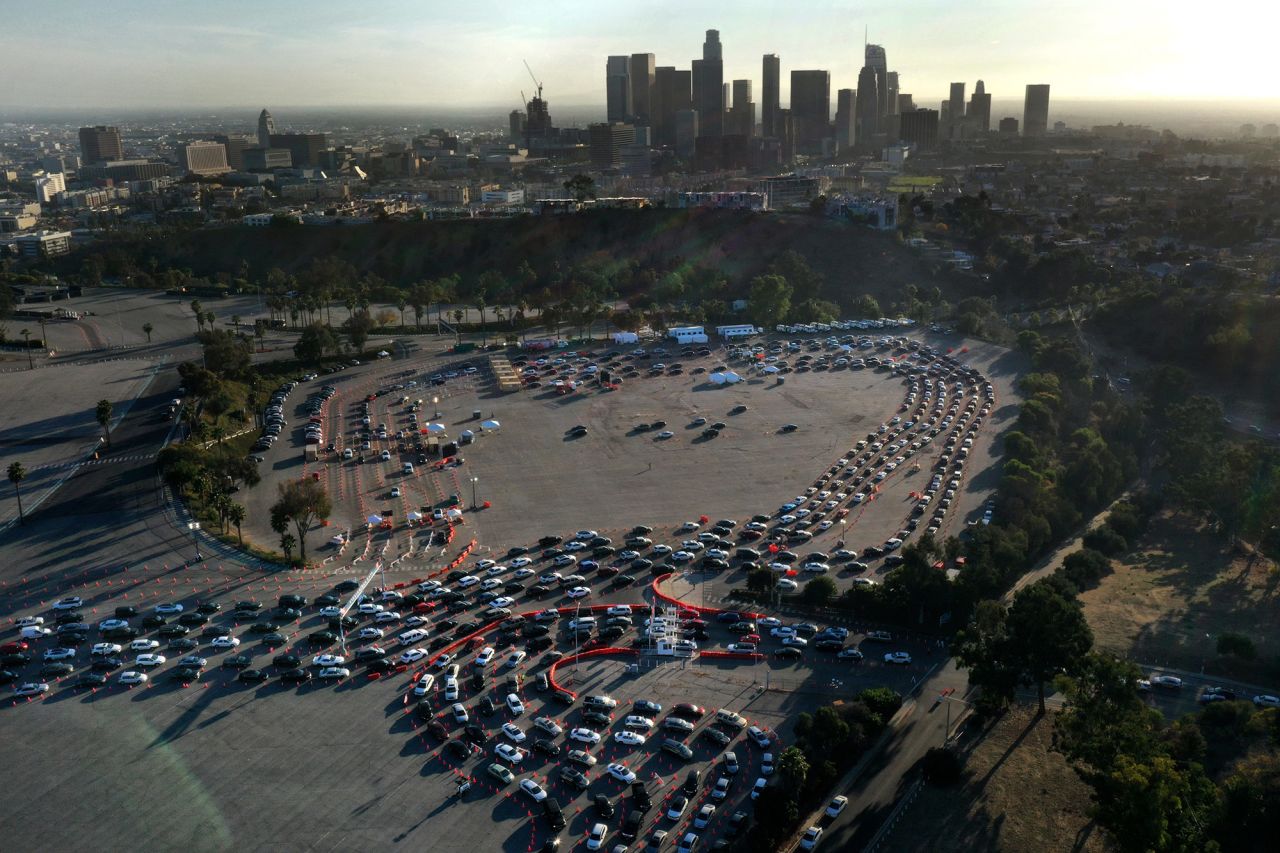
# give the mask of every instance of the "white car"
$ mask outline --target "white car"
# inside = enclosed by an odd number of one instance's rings
[[[532,779],[523,779],[520,783],[520,789],[532,799],[536,802],[541,802],[546,799],[548,795],[546,791]]]
[[[524,743],[528,736],[517,726],[513,723],[508,722],[502,725],[501,729],[504,735],[516,743]]]
[[[519,664],[525,660],[527,656],[527,651],[519,650],[514,652],[509,656],[504,665],[506,668],[511,669],[516,668]]]
[[[492,578],[500,575],[507,571],[508,567],[501,564],[495,564],[486,569],[486,575]]]
[[[403,646],[409,646],[427,637],[429,633],[425,630],[420,628],[413,628],[398,635],[398,642]]]
[[[424,673],[416,682],[413,691],[414,695],[418,697],[424,696],[431,691],[435,684],[435,675],[428,673]]]
[[[160,647],[160,643],[152,639],[139,639],[132,641],[129,645],[129,650],[137,652],[144,652],[153,650]]]
[[[17,628],[32,627],[36,627],[44,624],[44,618],[39,616],[30,616],[20,618],[15,622]]]
[[[495,754],[500,758],[512,764],[518,764],[524,762],[525,754],[522,750],[507,743],[500,743],[495,746]]]
[[[699,810],[694,819],[694,827],[700,829],[706,828],[716,811],[716,806],[710,803],[705,803]]]
[[[46,650],[43,654],[43,661],[50,662],[72,659],[76,656],[76,650],[73,648],[67,648],[53,648]]]
[[[469,714],[464,704],[456,703],[451,706],[451,711],[454,719],[457,724],[462,725],[469,722]]]
[[[426,650],[419,648],[412,648],[403,652],[399,659],[400,663],[405,664],[411,664],[423,659],[427,656]]]
[[[807,829],[799,843],[799,848],[806,850],[814,850],[823,834],[823,828],[818,826],[812,826]]]
[[[825,810],[826,815],[833,818],[839,816],[848,805],[848,798],[842,794],[833,798]]]
[[[373,621],[376,623],[384,623],[399,622],[402,618],[401,614],[395,611],[379,610],[376,614]]]
[[[578,599],[590,596],[591,591],[588,587],[582,586],[577,586],[568,590],[566,594],[569,599]]]
[[[148,675],[143,672],[135,670],[128,670],[121,673],[118,679],[118,683],[125,685],[134,685],[146,683],[148,679]]]
[[[636,732],[623,730],[615,732],[613,738],[616,743],[627,745],[636,746],[643,745],[647,740],[645,736]]]
[[[91,655],[96,656],[107,656],[116,654],[122,651],[122,647],[118,644],[104,642],[96,644],[91,648]]]
[[[123,619],[113,618],[101,622],[98,626],[99,631],[109,631],[128,627],[128,622]]]
[[[781,644],[785,646],[803,648],[807,646],[808,641],[802,637],[796,636],[784,637]]]
[[[323,679],[341,679],[349,677],[351,673],[348,668],[335,666],[333,667],[325,667],[320,670],[318,674],[318,678]]]
[[[528,557],[521,556],[514,559],[509,563],[512,569],[522,569],[527,567],[532,564],[533,560]]]
[[[653,728],[655,724],[655,720],[639,715],[629,715],[624,718],[623,723],[624,728],[631,729],[639,729],[647,731]]]
[[[562,554],[554,559],[554,565],[559,566],[566,566],[574,564],[577,562],[577,558],[571,554]]]
[[[52,609],[56,611],[75,610],[81,607],[83,603],[82,597],[76,596],[70,596],[59,600],[52,605]]]
[[[763,617],[756,620],[759,628],[775,628],[780,626],[783,624],[781,620],[775,617]]]
[[[165,656],[157,654],[142,654],[137,657],[136,662],[137,666],[145,668],[157,667],[163,665],[167,659]]]
[[[477,561],[475,565],[475,570],[479,571],[483,571],[497,564],[495,560],[486,558]]]
[[[591,540],[599,535],[597,531],[585,529],[576,532],[574,538],[578,540]]]
[[[796,631],[794,627],[782,625],[777,625],[770,630],[770,636],[777,638],[782,638],[791,637],[796,635]]]
[[[610,763],[607,767],[607,772],[614,778],[626,784],[630,784],[636,780],[636,774],[625,765],[620,763]]]
[[[362,640],[379,639],[383,638],[384,634],[383,630],[373,627],[364,627],[356,635],[356,639]]]
[[[1266,694],[1253,696],[1252,701],[1257,707],[1280,707],[1280,697]]]
[[[342,615],[341,608],[337,606],[329,606],[322,608],[319,612],[319,616],[326,618],[340,618]]]
[[[1153,686],[1171,689],[1180,689],[1183,685],[1183,681],[1179,677],[1168,675],[1152,675],[1148,679]]]
[[[465,575],[457,581],[457,587],[460,589],[466,589],[481,582],[479,578],[473,575]]]
[[[26,697],[38,695],[49,692],[50,688],[49,684],[44,682],[32,682],[22,684],[15,689],[14,695],[20,697]]]
[[[381,604],[374,602],[361,602],[357,608],[357,612],[362,615],[376,615],[385,611],[385,607]]]
[[[487,578],[481,582],[480,587],[481,591],[489,591],[502,586],[502,581],[496,578]]]
[[[537,574],[534,570],[526,567],[522,567],[516,569],[513,573],[513,579],[522,580]]]
[[[221,636],[213,639],[211,643],[212,648],[220,650],[227,650],[236,648],[242,642],[239,638],[228,636]]]
[[[619,616],[631,616],[632,610],[630,606],[626,605],[615,605],[608,608],[605,615],[612,617]]]
[[[534,726],[541,731],[553,737],[558,736],[563,733],[563,728],[554,720],[546,716],[542,716],[534,719]]]
[[[340,655],[330,654],[321,654],[313,658],[313,666],[324,667],[329,667],[342,666],[346,662],[344,657]]]
[[[585,744],[594,745],[600,743],[601,737],[598,733],[591,729],[583,727],[571,729],[569,735],[569,739]]]
[[[489,602],[489,606],[491,609],[496,608],[505,608],[509,607],[515,603],[515,599],[508,596],[501,596]]]
[[[509,711],[514,715],[518,716],[524,713],[525,708],[518,695],[514,693],[509,693],[505,698],[505,702]]]
[[[446,701],[457,701],[459,694],[459,687],[457,679],[453,677],[448,677],[445,681],[445,692],[444,696]]]
[[[688,562],[695,559],[695,554],[682,550],[674,553],[671,557],[672,562],[679,563]]]
[[[757,651],[755,644],[749,643],[731,643],[726,647],[727,651],[736,653],[753,654]]]
[[[548,572],[543,574],[539,578],[539,583],[546,585],[554,585],[558,584],[562,581],[563,577],[559,572]]]
[[[163,603],[158,605],[154,608],[156,613],[161,615],[172,614],[179,614],[183,612],[184,608],[182,604],[176,603]]]
[[[884,661],[886,664],[905,665],[911,664],[912,660],[911,655],[904,651],[897,651],[884,654]]]
[[[598,850],[602,847],[608,831],[607,825],[602,823],[595,823],[590,831],[586,841],[586,847],[590,850]]]
[[[495,650],[493,647],[484,647],[477,656],[474,662],[476,666],[486,666],[493,661]]]

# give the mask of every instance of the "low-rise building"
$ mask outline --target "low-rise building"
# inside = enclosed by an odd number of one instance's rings
[[[71,233],[67,231],[58,232],[42,230],[31,234],[22,235],[16,238],[16,244],[21,255],[26,258],[48,258],[68,254],[70,250]]]

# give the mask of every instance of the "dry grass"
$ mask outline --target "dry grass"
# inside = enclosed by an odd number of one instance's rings
[[[1034,707],[1015,707],[991,727],[967,756],[961,785],[953,788],[925,787],[883,849],[896,853],[932,853],[986,851],[1051,853],[1057,851],[1100,853],[1113,847],[1088,816],[1089,790],[1059,754],[1050,751],[1054,714],[1036,718]]]
[[[1280,575],[1274,562],[1228,551],[1225,541],[1183,515],[1163,514],[1155,518],[1133,552],[1115,561],[1115,571],[1080,597],[1099,648],[1111,650],[1142,663],[1213,674],[1246,681],[1266,679],[1280,653],[1280,637],[1274,627],[1280,620],[1280,598],[1276,597]],[[1216,655],[1216,639],[1227,631],[1251,636],[1257,647],[1257,659],[1251,662]]]

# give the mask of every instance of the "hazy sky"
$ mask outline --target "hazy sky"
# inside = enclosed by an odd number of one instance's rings
[[[1181,0],[796,0],[628,0],[381,0],[366,3],[324,0],[1,0],[0,107],[74,108],[107,114],[112,107],[193,108],[250,105],[420,105],[427,107],[514,107],[533,86],[520,60],[527,59],[543,84],[551,107],[603,103],[605,56],[616,53],[654,52],[659,64],[685,68],[700,54],[705,29],[720,29],[727,80],[749,76],[759,102],[761,54],[780,54],[784,106],[790,69],[822,68],[832,72],[832,90],[855,87],[865,28],[887,51],[890,69],[899,70],[902,90],[931,105],[945,96],[949,81],[982,79],[997,99],[1020,98],[1026,82],[1050,82],[1055,98],[1280,97],[1275,41],[1280,28],[1280,4],[1273,0],[1218,0],[1211,4]]]

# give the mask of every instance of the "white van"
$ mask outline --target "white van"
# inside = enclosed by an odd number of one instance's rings
[[[23,627],[20,632],[20,638],[24,640],[33,639],[40,639],[52,635],[52,630],[36,625]]]
[[[402,467],[402,473],[405,475],[412,475],[414,472],[414,467],[413,463],[405,462]]]

